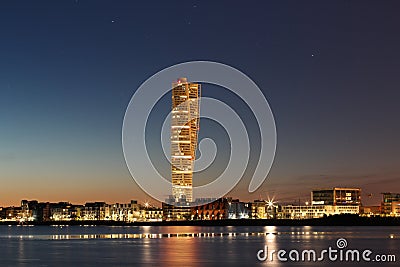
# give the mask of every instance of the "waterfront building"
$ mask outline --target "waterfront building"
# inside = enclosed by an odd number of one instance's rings
[[[12,206],[10,207],[5,207],[1,209],[0,216],[1,220],[6,221],[19,221],[23,220],[23,212],[21,207],[16,207]]]
[[[163,210],[162,208],[147,206],[147,207],[145,206],[140,209],[140,216],[139,214],[140,221],[146,221],[150,222],[161,221],[163,220]]]
[[[242,202],[237,199],[233,199],[230,197],[225,197],[216,200],[210,203],[199,205],[191,208],[190,220],[209,220],[232,219],[246,219],[251,218],[252,207],[251,203]]]
[[[199,121],[201,88],[200,84],[188,82],[186,78],[181,78],[172,84],[172,101],[171,124],[171,162],[172,184],[172,194],[175,203],[189,203],[193,201],[193,179],[194,161],[195,161],[199,127]],[[168,203],[172,205],[173,203]]]
[[[311,205],[338,205],[340,206],[351,205],[361,206],[361,188],[353,188],[335,187],[331,189],[325,189],[313,190],[311,193]]]
[[[289,205],[285,205],[280,207],[280,211],[278,215],[278,219],[310,219],[321,218],[325,216],[344,214],[359,214],[359,206],[355,205],[309,205],[303,206]]]
[[[400,201],[393,201],[392,203],[392,207],[391,214],[394,216],[400,216]]]
[[[88,202],[82,207],[84,208],[80,211],[81,215],[80,219],[83,220],[105,220],[107,216],[108,218],[109,216],[109,206],[104,202]]]
[[[139,220],[140,218],[140,212],[141,208],[139,204],[138,204],[136,200],[131,200],[131,202],[122,204],[118,203],[113,204],[109,205],[109,213],[107,218],[106,216],[106,220],[118,221],[129,222],[134,222]]]
[[[363,216],[371,217],[372,216],[379,216],[381,213],[381,207],[379,206],[361,206],[360,209],[360,215]]]
[[[278,207],[271,201],[258,200],[254,200],[251,204],[251,210],[252,210],[251,214],[251,218],[256,219],[274,219],[276,218],[277,210]]]
[[[382,194],[381,211],[383,215],[388,216],[399,216],[400,214],[398,204],[399,201],[400,203],[400,193],[393,193],[387,192]]]
[[[165,221],[179,221],[190,220],[191,218],[191,207],[186,205],[177,205],[177,206],[170,204],[166,203],[162,203],[162,220]]]
[[[50,219],[53,221],[67,221],[72,220],[73,216],[72,217],[73,209],[73,208],[71,204],[67,202],[60,202],[56,204],[52,204],[50,208],[50,215],[51,213]]]

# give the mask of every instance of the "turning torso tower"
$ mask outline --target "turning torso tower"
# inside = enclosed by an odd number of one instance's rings
[[[192,185],[194,165],[198,138],[201,88],[200,84],[188,82],[186,78],[181,78],[172,84],[172,102],[171,125],[171,160],[172,182],[172,193],[173,197],[176,202],[193,202],[193,194]]]

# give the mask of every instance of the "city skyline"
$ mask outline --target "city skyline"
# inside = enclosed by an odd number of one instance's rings
[[[204,203],[189,207],[175,207],[168,204],[158,207],[148,202],[140,203],[136,200],[122,203],[108,203],[103,201],[82,203],[60,202],[53,203],[34,200],[21,200],[20,206],[0,207],[0,223],[14,222],[23,223],[50,223],[58,221],[76,221],[100,221],[134,223],[139,222],[194,221],[204,220],[271,219],[296,220],[311,219],[319,219],[336,215],[356,215],[360,217],[400,217],[400,193],[382,193],[382,201],[378,205],[366,206],[362,204],[361,188],[334,187],[330,188],[312,190],[310,200],[303,203],[281,203],[273,199],[264,200],[258,199],[248,202],[235,198],[227,196],[216,199],[209,203]]]
[[[251,200],[244,200],[245,202],[260,201],[264,201],[267,203],[297,205],[319,205],[323,204],[334,205],[340,205],[340,201],[347,201],[349,196],[357,200],[356,204],[360,206],[382,205],[382,197],[388,196],[392,196],[400,201],[400,193],[397,193],[391,190],[387,190],[379,194],[380,201],[373,203],[369,203],[366,205],[362,202],[369,197],[367,196],[362,197],[362,188],[358,187],[337,186],[331,187],[315,187],[311,190],[312,194],[308,193],[308,197],[298,196],[288,201],[285,199],[279,198],[279,194],[274,196],[268,195],[265,197],[255,198]],[[144,200],[139,202],[146,206],[152,206],[154,207],[161,206],[162,203],[157,200]],[[337,194],[337,197],[333,198],[330,202],[322,203],[319,201],[315,202],[314,197],[322,198],[331,197],[326,195],[327,192],[332,192],[329,194],[333,195]],[[101,200],[96,201],[88,200],[76,204],[81,205],[85,203],[108,202]],[[221,197],[222,198],[229,198],[240,199],[235,196],[229,194]],[[52,203],[68,203],[72,204],[72,201],[59,200]],[[23,198],[18,204],[22,201],[31,200],[37,201],[39,199],[29,198]],[[345,194],[350,190],[352,192],[357,191],[356,195],[349,195]],[[133,196],[128,200],[138,202],[137,197]],[[45,203],[53,201],[51,201],[41,199],[38,201]],[[128,201],[126,199],[121,202],[110,201],[118,204]],[[163,203],[170,204],[168,198]],[[197,205],[207,205],[200,201]],[[0,207],[5,207],[4,205],[0,205]],[[10,205],[9,207],[14,207],[14,205]]]
[[[252,195],[247,190],[257,155],[251,155],[251,163],[242,180],[229,194],[246,201],[276,195],[287,201],[308,197],[310,190],[315,187],[358,186],[363,188],[363,200],[372,203],[379,201],[381,192],[390,191],[400,192],[400,149],[398,117],[400,113],[398,84],[400,55],[398,3],[390,0],[378,5],[372,1],[363,1],[362,9],[357,1],[337,1],[331,4],[312,1],[307,5],[293,1],[285,1],[243,5],[189,1],[158,4],[98,1],[95,5],[89,1],[46,1],[31,3],[27,1],[23,7],[13,2],[4,3],[0,13],[2,40],[0,47],[0,175],[3,191],[0,197],[0,206],[16,205],[24,198],[53,200],[121,202],[132,197],[142,201],[153,200],[134,183],[125,165],[121,145],[121,130],[124,113],[131,97],[142,82],[158,71],[173,64],[194,60],[211,60],[228,64],[243,71],[256,82],[269,102],[276,120],[278,139],[276,158],[270,173],[263,185]],[[152,114],[149,139],[155,162],[162,172],[170,175],[171,167],[159,150],[159,129],[164,115],[171,111],[170,96],[164,96],[157,107],[158,114]],[[204,84],[203,95],[217,98],[237,109],[252,134],[251,147],[258,148],[257,133],[251,113],[241,101],[222,88]],[[202,127],[198,139],[209,137],[224,139],[223,130],[207,121],[201,121]],[[209,170],[210,177],[218,175],[228,159],[227,144],[222,142],[215,166]],[[171,16],[177,10],[185,10],[181,16]]]

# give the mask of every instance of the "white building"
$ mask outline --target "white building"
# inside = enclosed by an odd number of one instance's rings
[[[281,207],[281,209],[278,215],[278,218],[285,219],[307,219],[320,218],[326,216],[344,214],[359,214],[359,206],[352,206],[348,205],[344,206],[324,205],[297,206],[293,205],[286,205]]]

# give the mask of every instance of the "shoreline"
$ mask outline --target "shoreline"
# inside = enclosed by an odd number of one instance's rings
[[[0,222],[0,225],[11,225],[34,226],[48,226],[61,225],[70,226],[79,225],[106,226],[400,226],[400,217],[361,217],[354,215],[336,215],[328,217],[316,219],[303,219],[299,220],[287,219],[236,219],[214,220],[181,221],[168,221],[146,222],[136,222],[106,221],[52,221],[42,222],[30,221],[22,223],[17,221],[4,221]]]

